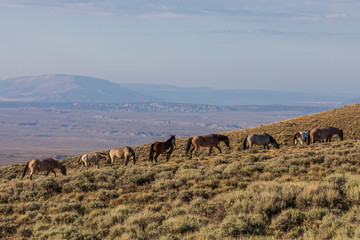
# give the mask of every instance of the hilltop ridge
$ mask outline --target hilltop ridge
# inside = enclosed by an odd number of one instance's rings
[[[293,136],[296,132],[303,131],[308,131],[314,128],[319,127],[319,128],[324,127],[330,126],[339,128],[344,130],[344,138],[356,139],[360,139],[360,103],[351,105],[342,107],[326,111],[308,115],[285,120],[278,122],[260,126],[229,132],[229,136],[240,135],[246,135],[252,133],[267,133],[271,134],[280,138],[280,142],[284,144],[288,144],[289,138]]]

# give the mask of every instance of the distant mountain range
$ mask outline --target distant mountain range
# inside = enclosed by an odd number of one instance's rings
[[[344,102],[352,102],[352,98],[341,96],[296,92],[266,91],[268,90],[215,90],[207,87],[199,88],[186,88],[169,85],[163,85],[132,83],[127,83],[119,84],[102,79],[89,77],[59,74],[53,75],[45,75],[13,78],[0,81],[0,101],[58,102],[117,103],[133,103],[166,102],[196,104],[204,104],[224,106],[245,105],[270,105],[274,104],[291,105],[326,105],[337,106]]]

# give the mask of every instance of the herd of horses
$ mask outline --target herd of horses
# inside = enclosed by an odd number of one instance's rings
[[[77,165],[81,162],[84,164],[80,167],[86,166],[88,168],[90,163],[94,163],[99,169],[99,161],[104,159],[112,165],[116,159],[124,160],[125,167],[131,160],[135,165],[136,161],[135,153],[131,147],[109,149],[108,153],[95,152],[81,155],[77,158],[76,165]],[[331,142],[332,137],[336,134],[343,140],[343,130],[332,127],[327,127],[325,128],[315,128],[306,132],[298,132],[293,136],[291,144],[296,145],[298,142],[302,145],[306,143],[308,144],[318,142]],[[221,154],[221,148],[218,146],[220,142],[224,142],[227,147],[230,148],[229,138],[227,136],[218,134],[209,134],[200,136],[190,137],[187,142],[185,151],[191,160],[193,152],[196,153],[200,147],[209,147],[209,156],[215,146]],[[45,159],[33,159],[27,162],[23,171],[22,178],[25,176],[28,169],[30,170],[30,181],[35,171],[47,171],[46,176],[52,171],[56,175],[55,169],[60,169],[62,174],[66,176],[66,169],[61,163],[51,158]],[[157,163],[157,158],[162,154],[166,154],[166,161],[169,161],[171,153],[174,152],[176,135],[171,135],[167,141],[151,143],[148,161],[153,162],[154,158]],[[243,141],[243,150],[253,148],[253,145],[261,145],[265,148],[269,149],[269,143],[278,150],[280,146],[273,137],[266,133],[264,134],[251,134],[246,136]]]

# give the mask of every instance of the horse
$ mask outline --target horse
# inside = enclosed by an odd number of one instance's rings
[[[336,134],[341,138],[339,139],[343,140],[343,130],[333,127],[328,127],[324,128],[315,128],[311,130],[309,134],[310,134],[311,142],[314,143],[315,143],[315,141],[319,139],[324,140],[325,138],[326,142],[331,142],[332,136]]]
[[[292,140],[292,145],[297,145],[295,144],[300,143],[302,146],[305,143],[307,143],[308,146],[310,142],[309,132],[297,132],[294,136]]]
[[[62,164],[55,160],[51,158],[46,158],[48,159],[33,159],[27,162],[26,162],[21,179],[23,179],[26,173],[27,169],[30,169],[30,174],[29,179],[32,180],[32,176],[37,169],[39,171],[37,172],[43,171],[47,171],[46,175],[47,177],[50,172],[53,172],[56,178],[56,172],[53,170],[57,168],[60,169],[62,174],[65,175],[66,175],[66,168]]]
[[[135,153],[132,148],[128,147],[124,147],[126,148],[114,148],[109,151],[108,156],[109,156],[111,160],[111,164],[112,166],[116,158],[123,159],[125,159],[125,166],[127,165],[130,160],[132,160],[134,165],[136,162],[136,160]]]
[[[217,145],[222,141],[225,143],[227,147],[231,147],[229,145],[229,139],[227,136],[215,134],[208,134],[210,135],[197,136],[188,138],[188,142],[186,148],[186,154],[188,154],[189,150],[190,150],[190,155],[189,160],[190,158],[191,160],[193,151],[197,152],[200,146],[203,147],[210,147],[209,154],[210,157],[213,147],[216,147],[220,152],[221,154],[221,148]],[[191,151],[190,147],[192,146],[192,147]]]
[[[171,135],[171,136],[167,141],[163,142],[155,142],[150,146],[149,161],[153,162],[153,160],[154,158],[157,163],[157,159],[160,154],[165,153],[166,155],[166,161],[169,161],[170,156],[174,149],[175,143],[175,136],[177,135]],[[156,153],[155,158],[154,155],[153,157],[154,153]]]
[[[78,157],[77,160],[76,165],[78,165],[80,161],[81,160],[87,168],[89,167],[89,163],[92,162],[94,162],[98,169],[99,167],[99,162],[102,158],[103,159],[109,160],[109,156],[106,154],[98,152],[96,152],[92,153],[84,154]],[[83,167],[82,165],[81,169]]]
[[[279,149],[279,145],[278,144],[273,137],[268,134],[260,134],[262,135],[254,134],[250,134],[245,137],[243,143],[243,149],[245,150],[247,147],[247,143],[249,144],[249,148],[252,148],[253,144],[259,145],[263,145],[265,150],[266,146],[268,150],[269,148],[269,143],[273,145],[276,149]]]

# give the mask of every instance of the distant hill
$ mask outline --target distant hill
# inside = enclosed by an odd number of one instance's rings
[[[215,90],[207,87],[189,88],[180,87],[169,85],[164,85],[132,83],[119,84],[102,79],[83,76],[79,76],[59,74],[45,75],[13,78],[0,81],[0,101],[64,102],[116,103],[155,102],[165,102],[195,104],[205,104],[221,106],[246,105],[271,105],[275,104],[288,105],[311,105],[335,107],[340,106],[342,102],[346,102],[351,100],[352,96],[335,96],[324,94],[320,94],[297,92],[290,92],[259,90],[239,90],[235,89],[225,90]]]
[[[106,80],[91,77],[67,75],[56,74],[54,75],[43,75],[39,76],[14,78],[0,81],[0,98],[9,100],[26,101],[57,102],[131,102],[154,101],[156,98],[147,97],[140,94],[129,89],[124,88],[117,84]]]
[[[159,95],[163,99],[169,102],[174,102],[202,104],[211,104],[224,106],[239,105],[269,105],[273,104],[292,105],[318,105],[339,106],[343,102],[349,100],[349,96],[335,96],[331,95],[297,92],[272,91],[266,90],[242,89],[216,90],[207,87],[189,88],[180,87],[169,85],[146,84],[134,83],[126,83],[124,84],[120,84],[120,86],[134,90],[140,94],[154,97]]]

